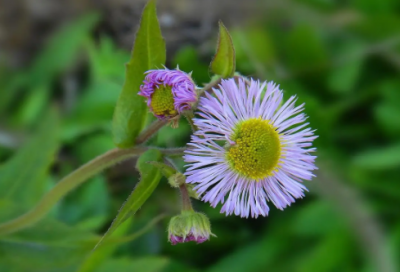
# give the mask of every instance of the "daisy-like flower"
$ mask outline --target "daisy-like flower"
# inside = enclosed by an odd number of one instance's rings
[[[187,178],[186,182],[196,184],[194,189],[202,196],[202,200],[210,203],[214,207],[219,203],[223,203],[221,213],[240,215],[246,218],[250,215],[256,218],[260,215],[267,216],[269,211],[267,202],[271,201],[277,208],[282,210],[297,199],[303,197],[306,187],[302,184],[302,180],[309,180],[313,177],[312,170],[317,169],[314,164],[315,156],[309,155],[316,150],[310,146],[316,137],[305,121],[306,117],[303,111],[304,104],[295,107],[296,99],[294,95],[281,106],[283,95],[279,87],[272,82],[261,83],[252,79],[248,87],[242,78],[237,84],[234,79],[222,80],[219,89],[213,89],[215,96],[208,94],[200,99],[198,114],[201,118],[195,118],[194,123],[198,129],[192,137],[188,148],[185,152],[184,160],[188,163],[186,174]]]
[[[192,106],[197,100],[196,88],[194,83],[189,75],[179,70],[159,69],[161,70],[150,70],[145,73],[147,74],[138,94],[147,98],[147,105],[156,117],[160,119],[173,118],[186,110],[190,110]]]

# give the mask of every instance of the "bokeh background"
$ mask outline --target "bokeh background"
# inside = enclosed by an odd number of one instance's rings
[[[136,215],[116,233],[113,241],[91,255],[92,248],[107,229],[118,210],[138,181],[134,160],[119,164],[88,181],[61,201],[46,218],[30,228],[0,238],[0,272],[137,271],[232,271],[298,271],[395,272],[400,265],[400,2],[396,0],[346,0],[205,1],[159,0],[158,15],[168,50],[168,67],[191,71],[198,86],[210,81],[208,66],[215,49],[219,18],[230,29],[236,48],[238,71],[245,75],[278,82],[287,96],[297,94],[299,103],[305,102],[309,121],[320,137],[316,141],[319,169],[314,180],[306,183],[310,193],[282,212],[273,207],[268,218],[242,219],[234,216],[226,217],[202,202],[194,201],[195,208],[209,215],[213,231],[218,237],[200,245],[190,243],[172,246],[167,241],[166,229],[169,217],[178,213],[180,208],[179,194],[163,180],[154,194]],[[110,131],[113,110],[124,80],[124,65],[128,60],[144,1],[124,0],[20,0],[16,1],[0,0],[0,223],[30,209],[58,180],[94,157],[114,147]],[[184,146],[190,138],[190,128],[184,119],[177,130],[165,127],[150,143],[168,148]]]

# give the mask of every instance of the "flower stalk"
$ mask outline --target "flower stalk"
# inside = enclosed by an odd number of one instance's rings
[[[183,184],[179,186],[179,188],[181,193],[182,203],[182,211],[193,211],[192,205],[191,202],[189,193],[185,184]]]
[[[136,144],[139,145],[144,143],[148,140],[160,129],[169,122],[168,121],[167,119],[157,119],[152,123],[138,136],[136,140]]]

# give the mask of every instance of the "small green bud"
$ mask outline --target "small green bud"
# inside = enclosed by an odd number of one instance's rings
[[[198,244],[209,240],[210,235],[215,236],[215,235],[211,233],[211,229],[209,220],[206,215],[193,211],[184,211],[179,215],[171,218],[168,229],[169,236],[169,240],[173,246],[178,243],[183,243],[193,241],[197,242]]]

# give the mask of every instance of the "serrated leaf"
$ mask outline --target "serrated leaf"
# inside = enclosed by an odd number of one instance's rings
[[[130,61],[126,66],[126,76],[124,85],[116,106],[113,119],[113,136],[115,144],[119,147],[125,148],[134,146],[135,140],[138,135],[145,125],[148,110],[145,102],[145,98],[138,95],[139,89],[145,77],[144,73],[148,70],[162,67],[165,64],[166,56],[165,42],[162,36],[156,13],[156,7],[155,0],[150,0],[143,11],[139,29],[137,33]]]
[[[161,161],[162,155],[160,151],[152,149],[154,150],[149,150],[142,154],[139,158],[136,166],[139,171],[141,175],[141,180],[123,205],[120,210],[118,214],[114,220],[111,226],[106,233],[99,242],[96,247],[97,247],[105,240],[127,219],[131,216],[135,214],[136,212],[144,203],[150,196],[153,192],[157,186],[161,178],[161,173],[159,169],[152,165],[147,162],[152,161]]]
[[[58,116],[54,110],[47,113],[47,117],[43,120],[41,125],[37,132],[11,159],[1,166],[0,171],[0,198],[16,201],[23,207],[29,207],[37,202],[42,195],[46,188],[47,184],[45,183],[47,180],[45,175],[53,161],[58,145]]]
[[[233,76],[235,72],[236,66],[236,60],[235,51],[231,36],[226,28],[220,20],[219,22],[219,34],[216,53],[210,65],[212,72],[219,75],[224,78],[228,78]]]

